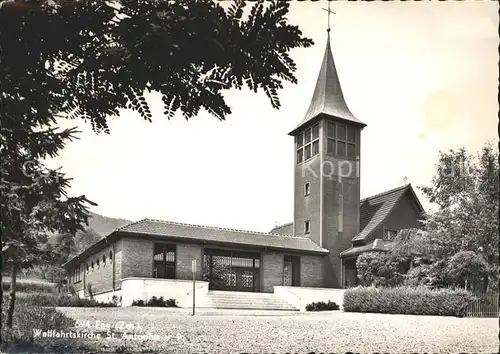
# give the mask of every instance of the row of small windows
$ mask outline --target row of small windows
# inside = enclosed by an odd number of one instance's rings
[[[90,271],[94,271],[95,269],[100,267],[100,259],[101,258],[97,257],[95,263],[92,260],[89,267],[89,263],[86,264],[86,270],[88,274],[89,272]],[[106,262],[106,257],[104,254],[102,257],[102,266],[105,266]],[[113,255],[111,250],[109,253],[109,261],[111,264],[112,260],[112,257]]]
[[[354,127],[332,122],[327,122],[326,126],[327,136],[327,152],[329,155],[342,156],[346,156],[352,158],[356,158],[356,131]],[[298,134],[296,137],[297,159],[296,157],[297,163],[300,163],[318,154],[319,154],[319,122],[311,128],[306,129],[303,133]]]

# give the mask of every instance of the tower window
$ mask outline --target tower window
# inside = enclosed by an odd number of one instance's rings
[[[310,185],[309,183],[305,183],[304,188],[304,196],[306,196],[310,195]]]
[[[309,234],[310,232],[310,221],[305,221],[304,224],[304,234]]]
[[[332,122],[327,122],[327,153],[331,155],[343,157],[356,158],[356,131],[355,127],[354,127]]]
[[[313,126],[305,130],[303,134],[302,133],[296,136],[297,160],[297,164],[298,164],[318,154],[319,154],[319,133],[320,127],[318,123]]]
[[[317,140],[312,143],[312,154],[313,156],[319,153],[319,140]]]
[[[303,149],[299,149],[297,152],[297,163],[301,163],[303,160]]]
[[[310,144],[305,146],[305,157],[304,155],[305,160],[309,159],[311,156],[311,146]]]
[[[308,130],[307,128],[304,134],[304,143],[306,144],[310,142],[311,140],[311,129],[309,128]]]
[[[298,148],[302,146],[303,146],[303,135],[302,133],[298,135],[297,135],[296,139],[297,147]]]

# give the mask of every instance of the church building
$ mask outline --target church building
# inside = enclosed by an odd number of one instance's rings
[[[309,108],[300,122],[289,134],[294,139],[293,152],[295,157],[294,182],[294,213],[292,222],[276,227],[268,232],[256,232],[147,219],[140,220],[117,229],[66,263],[70,283],[81,296],[137,294],[139,287],[141,296],[168,296],[163,289],[190,289],[193,278],[209,290],[241,291],[271,293],[277,287],[342,288],[357,285],[356,258],[362,253],[372,251],[386,251],[390,248],[391,240],[399,230],[417,227],[424,211],[410,184],[360,200],[360,172],[362,131],[367,125],[353,115],[345,102],[331,50],[329,32],[325,52]],[[190,294],[186,290],[182,296]]]

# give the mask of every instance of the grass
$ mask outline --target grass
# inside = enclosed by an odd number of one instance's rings
[[[264,312],[246,311],[230,311],[198,310],[198,315],[193,317],[188,309],[152,308],[129,307],[96,309],[90,308],[59,308],[63,313],[83,324],[93,326],[100,320],[102,339],[90,340],[86,343],[95,350],[111,352],[159,352],[166,353],[189,352],[317,352],[431,352],[435,353],[452,352],[491,352],[498,349],[498,319],[440,317],[426,316],[348,313],[338,311],[326,313],[282,312],[267,312],[268,316],[257,316]],[[121,331],[112,329],[115,334],[115,339],[106,338],[106,323],[112,327],[116,324],[130,323],[141,327],[137,333],[158,335],[160,339],[120,339]]]

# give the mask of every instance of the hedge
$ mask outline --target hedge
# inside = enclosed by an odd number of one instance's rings
[[[440,289],[434,290],[424,287],[410,287],[402,286],[393,288],[382,288],[362,287],[352,288],[345,291],[343,301],[343,308],[345,312],[363,312],[397,314],[427,315],[446,316],[451,316],[464,317],[467,305],[473,300],[473,295],[464,289]]]
[[[57,294],[42,294],[29,294],[18,298],[16,301],[24,304],[28,306],[61,307],[116,307],[118,303],[105,303],[96,301],[92,299],[79,298],[79,297],[75,295],[63,294],[55,295]]]

